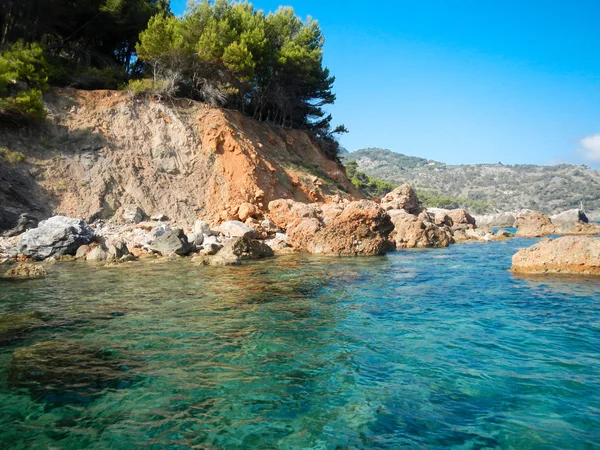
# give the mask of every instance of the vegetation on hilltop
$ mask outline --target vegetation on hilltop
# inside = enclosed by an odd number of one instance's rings
[[[330,128],[332,118],[323,108],[336,100],[332,89],[335,79],[323,64],[324,37],[318,24],[314,19],[301,20],[289,6],[267,14],[248,3],[224,0],[190,2],[183,18],[171,14],[169,0],[7,0],[0,5],[0,113],[40,118],[44,116],[41,91],[49,85],[68,86],[86,89],[112,89],[127,85],[134,95],[147,94],[186,97],[237,110],[257,120],[308,131],[320,139],[326,152],[336,158],[338,145],[333,136],[347,131],[344,126]]]
[[[354,186],[364,195],[371,198],[380,198],[397,187],[397,185],[371,177],[358,170],[358,164],[354,161],[350,161],[346,165],[347,176]]]
[[[363,149],[341,156],[346,164],[350,161],[356,161],[359,170],[370,176],[396,184],[410,183],[425,200],[427,193],[433,193],[435,197],[447,197],[475,202],[472,207],[486,211],[509,211],[527,208],[552,213],[580,207],[581,201],[586,210],[600,210],[600,172],[589,167],[564,164],[551,166],[487,164],[467,165],[449,165],[439,162],[426,160],[379,149]]]

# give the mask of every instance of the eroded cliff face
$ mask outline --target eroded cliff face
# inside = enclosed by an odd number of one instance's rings
[[[270,201],[284,197],[303,202],[325,202],[342,198],[357,199],[362,197],[348,180],[342,166],[326,157],[315,142],[305,133],[296,130],[282,129],[253,121],[236,112],[222,110],[188,100],[171,104],[144,99],[135,99],[125,92],[80,90],[54,90],[45,97],[49,115],[43,126],[17,129],[4,126],[0,130],[0,147],[25,154],[25,162],[9,164],[0,157],[0,206],[12,211],[33,213],[41,219],[57,214],[89,220],[100,219],[119,221],[124,210],[137,205],[148,215],[162,214],[177,222],[191,224],[200,216],[214,223],[237,218],[237,209],[243,203],[250,203],[265,211]]]

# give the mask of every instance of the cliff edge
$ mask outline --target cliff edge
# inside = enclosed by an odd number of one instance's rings
[[[25,155],[22,162],[0,157],[0,214],[30,213],[40,220],[57,214],[93,221],[97,219],[120,221],[124,212],[132,207],[140,207],[147,216],[163,215],[175,222],[190,224],[200,217],[214,223],[237,218],[238,207],[249,202],[265,212],[270,201],[283,198],[308,203],[360,199],[361,195],[348,180],[343,166],[327,158],[316,141],[304,132],[256,122],[233,111],[224,110],[193,101],[160,102],[147,98],[134,98],[124,91],[82,91],[71,89],[56,89],[46,95],[45,100],[49,115],[42,126],[23,128],[0,127],[0,148]]]

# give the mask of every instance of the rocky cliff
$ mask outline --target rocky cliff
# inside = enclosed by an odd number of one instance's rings
[[[324,155],[318,144],[306,133],[255,122],[236,112],[223,110],[187,100],[170,103],[134,98],[125,92],[107,91],[81,91],[68,89],[51,91],[45,98],[49,115],[42,126],[21,128],[0,125],[0,147],[6,156],[24,154],[24,159],[0,157],[0,228],[18,213],[29,213],[41,219],[57,214],[93,221],[99,219],[119,221],[125,211],[133,206],[138,207],[148,216],[163,215],[175,222],[191,224],[200,216],[214,223],[237,218],[238,206],[249,203],[264,211],[270,201],[283,198],[304,202],[324,202],[333,198],[359,199],[360,195],[347,179],[344,168]]]

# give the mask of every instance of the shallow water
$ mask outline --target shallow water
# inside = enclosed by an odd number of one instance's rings
[[[517,248],[531,245],[535,240],[516,239],[509,242],[463,244],[440,250],[404,251],[377,258],[344,259],[291,256],[229,268],[196,267],[188,261],[97,269],[81,263],[66,263],[50,266],[49,279],[0,285],[0,315],[39,312],[38,326],[0,348],[0,443],[2,448],[337,449],[457,448],[572,449],[600,448],[600,283],[594,278],[547,277],[523,278],[509,273],[510,259]],[[51,341],[45,354],[33,356],[23,370],[14,354],[33,344]]]

